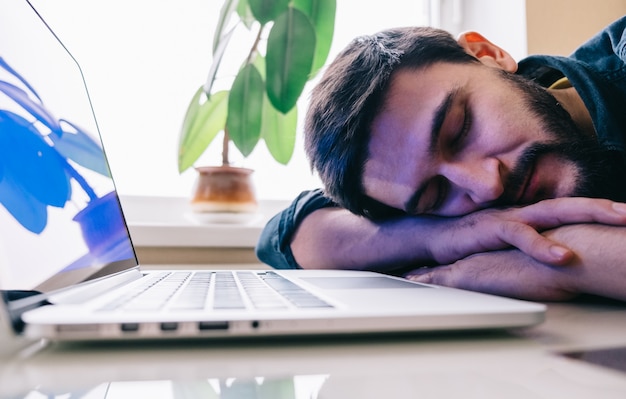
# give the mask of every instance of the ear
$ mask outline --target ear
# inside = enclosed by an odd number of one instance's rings
[[[478,59],[486,65],[503,69],[506,71],[513,73],[517,70],[517,62],[504,50],[491,42],[477,32],[470,31],[460,34],[457,41],[466,51],[468,53]]]

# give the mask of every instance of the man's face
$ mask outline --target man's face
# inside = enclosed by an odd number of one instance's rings
[[[366,164],[363,175],[365,194],[378,201],[411,214],[427,214],[447,216],[458,216],[480,209],[494,206],[532,203],[543,199],[567,196],[596,196],[598,176],[604,176],[603,154],[596,142],[579,131],[569,116],[546,91],[512,75],[508,77],[496,69],[476,64],[457,64],[439,63],[417,71],[405,69],[394,72],[383,108],[373,120]]]

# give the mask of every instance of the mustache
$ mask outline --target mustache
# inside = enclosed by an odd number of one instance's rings
[[[562,143],[534,143],[524,150],[519,158],[515,166],[510,172],[505,181],[505,192],[498,201],[498,206],[516,205],[517,196],[525,184],[538,159],[542,156],[552,153],[562,153],[564,144]]]
[[[581,140],[534,143],[524,150],[515,166],[510,172],[505,181],[505,192],[498,201],[498,205],[522,205],[517,203],[517,197],[525,185],[539,158],[550,153],[562,159],[570,161],[582,168],[582,171],[593,170],[602,165],[606,156],[606,152],[599,148],[596,143],[591,139],[583,139]],[[583,180],[589,180],[593,181],[592,176],[584,176]],[[574,193],[578,195],[589,194],[583,192]]]

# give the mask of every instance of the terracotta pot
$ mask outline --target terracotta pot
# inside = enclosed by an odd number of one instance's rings
[[[253,170],[245,168],[226,166],[219,166],[217,167],[196,167],[198,174],[191,202],[191,207],[194,212],[257,212],[258,204],[251,176]]]

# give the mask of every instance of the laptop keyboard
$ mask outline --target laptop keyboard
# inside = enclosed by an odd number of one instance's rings
[[[99,310],[108,311],[118,310],[133,311],[167,311],[240,310],[246,309],[255,310],[286,310],[294,308],[329,308],[333,306],[305,289],[274,272],[226,271],[212,271],[184,272],[173,272],[155,273],[145,277],[139,286],[105,305]]]

